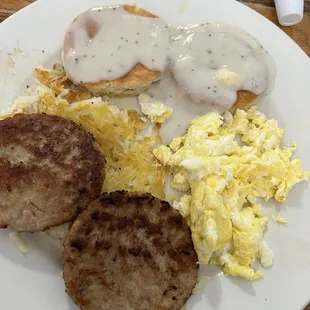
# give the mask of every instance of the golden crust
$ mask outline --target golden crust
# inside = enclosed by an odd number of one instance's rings
[[[124,4],[123,7],[126,11],[131,13],[134,14],[145,17],[150,17],[157,18],[159,17],[143,9],[138,7],[136,4],[132,5]]]
[[[150,84],[160,79],[162,72],[150,70],[141,64],[137,64],[129,73],[122,77],[114,80],[106,81],[102,81],[95,83],[91,83],[83,84],[89,91],[95,94],[103,94],[112,96],[119,95],[137,95],[144,91]]]
[[[235,111],[236,109],[240,109],[247,110],[248,108],[256,103],[259,97],[259,95],[257,95],[251,92],[243,90],[241,90],[237,92],[237,99],[236,103],[232,106],[231,111]]]
[[[113,80],[106,81],[102,81],[95,83],[86,83],[82,85],[90,91],[95,94],[114,96],[120,96],[137,95],[146,90],[149,85],[154,82],[160,79],[163,73],[159,71],[154,71],[147,68],[139,63],[129,72],[124,76],[120,78]],[[157,18],[159,17],[143,9],[139,8],[135,5],[130,5],[124,4],[123,7],[127,12],[141,16],[153,18]]]

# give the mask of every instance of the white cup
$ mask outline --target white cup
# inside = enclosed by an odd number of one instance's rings
[[[303,18],[304,4],[304,0],[275,0],[275,4],[279,22],[282,26],[290,26],[298,24]]]

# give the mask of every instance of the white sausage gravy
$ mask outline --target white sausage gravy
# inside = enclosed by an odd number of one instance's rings
[[[197,116],[213,111],[221,113],[228,111],[237,100],[237,92],[241,90],[248,91],[258,96],[260,100],[265,99],[273,87],[276,72],[274,62],[267,52],[256,39],[240,28],[228,24],[213,22],[176,27],[168,26],[161,18],[143,17],[128,12],[121,6],[110,6],[106,7],[94,8],[79,15],[71,25],[66,35],[66,40],[70,42],[70,47],[64,45],[63,62],[68,76],[75,84],[86,83],[95,83],[100,81],[117,79],[127,74],[136,64],[140,63],[151,70],[164,72],[161,80],[152,84],[145,93],[155,102],[162,103],[171,107],[174,111],[169,120],[162,124],[162,132],[165,139],[164,143],[168,143],[174,137],[184,133],[192,120]]]
[[[128,12],[121,6],[108,6],[104,7],[93,8],[79,15],[72,23],[66,34],[64,47],[63,60],[64,66],[67,74],[75,84],[90,83],[95,83],[104,80],[112,80],[126,75],[138,62],[151,70],[158,71],[163,71],[167,64],[167,50],[169,42],[168,25],[161,18],[144,17]]]

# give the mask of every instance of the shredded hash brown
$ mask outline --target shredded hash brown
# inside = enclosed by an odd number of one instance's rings
[[[16,100],[14,108],[16,112],[22,112],[26,113],[33,112],[57,115],[74,121],[93,135],[100,145],[102,153],[106,156],[107,161],[106,170],[106,178],[102,191],[109,192],[120,190],[148,192],[159,198],[164,199],[165,195],[164,187],[167,170],[160,165],[152,154],[152,149],[161,142],[158,125],[154,125],[151,137],[144,137],[140,133],[147,125],[141,120],[137,112],[133,111],[122,110],[105,102],[100,98],[95,98],[84,88],[75,86],[66,78],[62,67],[56,65],[52,71],[42,68],[35,69],[39,85],[36,91],[37,97],[36,101],[29,104],[25,104],[25,97]],[[29,90],[27,95],[34,97],[33,92]]]

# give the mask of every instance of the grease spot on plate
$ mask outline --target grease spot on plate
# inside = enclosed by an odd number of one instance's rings
[[[183,14],[186,8],[188,1],[189,0],[182,0],[180,3],[180,4],[177,11],[179,15],[180,14]]]

